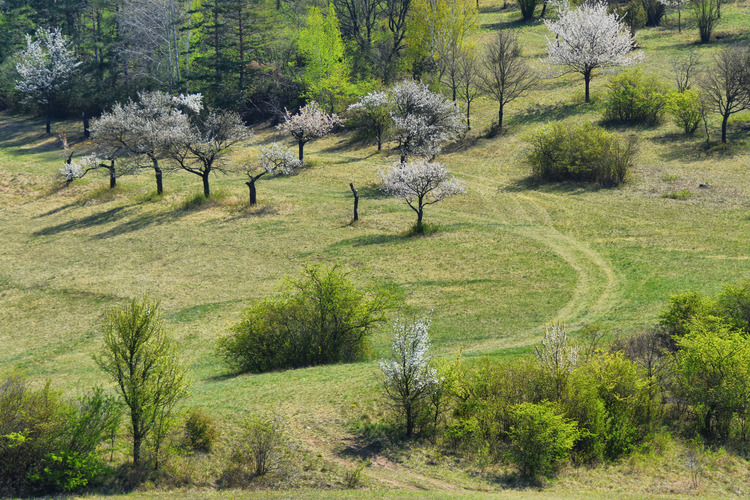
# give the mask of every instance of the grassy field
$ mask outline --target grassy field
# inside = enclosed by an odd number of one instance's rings
[[[165,176],[165,195],[158,197],[149,171],[119,179],[117,189],[109,191],[106,178],[91,175],[66,187],[55,175],[63,160],[58,140],[44,134],[43,120],[0,114],[0,372],[18,369],[40,381],[49,378],[55,387],[80,392],[94,384],[109,385],[91,358],[101,344],[100,326],[105,309],[143,292],[161,299],[168,326],[181,345],[194,382],[186,406],[200,406],[232,427],[254,412],[275,412],[286,418],[293,438],[330,481],[357,461],[345,451],[356,439],[349,429],[351,421],[378,419],[377,361],[390,345],[387,328],[375,335],[371,361],[256,375],[229,376],[215,352],[215,342],[254,300],[274,293],[282,277],[297,274],[306,262],[340,262],[397,293],[412,311],[432,312],[432,345],[437,356],[452,359],[460,348],[467,358],[519,356],[528,353],[551,321],[565,321],[573,335],[585,324],[600,324],[614,335],[630,335],[652,325],[669,295],[689,290],[715,295],[723,284],[750,278],[750,112],[732,116],[729,147],[703,148],[704,137],[684,138],[676,125],[617,130],[639,136],[638,163],[630,181],[618,189],[599,189],[576,184],[534,184],[524,160],[527,134],[551,120],[600,122],[606,90],[606,75],[592,81],[592,104],[583,104],[583,79],[572,75],[540,82],[539,88],[507,108],[507,133],[489,140],[483,134],[497,110],[493,102],[482,100],[473,105],[475,130],[439,158],[467,185],[467,194],[427,208],[426,220],[441,227],[434,235],[417,238],[403,236],[416,217],[406,205],[378,193],[377,172],[396,158],[344,133],[306,145],[306,156],[313,164],[293,177],[260,180],[257,207],[248,207],[246,187],[240,174],[212,178],[215,199],[202,201],[200,179],[184,172]],[[610,468],[570,470],[548,486],[545,495],[559,497],[633,493],[636,497],[694,493],[676,448],[646,463],[643,457]],[[472,472],[472,464],[455,465],[447,458],[430,459],[417,449],[404,452],[398,462],[376,454],[366,472],[375,496],[412,497],[419,488],[457,496],[509,488],[507,481]],[[642,69],[671,83],[671,58],[697,49],[707,65],[712,53],[726,43],[750,40],[750,3],[725,4],[716,43],[701,47],[688,14],[680,35],[671,14],[665,27],[641,30],[637,37],[647,57]],[[520,24],[516,6],[506,10],[495,0],[481,3],[481,40],[503,26],[518,30],[525,57],[541,70],[546,30],[542,23]],[[748,494],[748,464],[728,457],[716,457],[698,493],[719,496]],[[257,146],[285,139],[269,126],[256,128],[254,141],[232,153],[235,165],[257,158]],[[66,132],[78,154],[89,150],[75,123],[55,123],[53,133]],[[360,189],[360,221],[352,225],[350,182]],[[664,197],[685,190],[690,192],[684,200]],[[717,114],[712,121],[712,139],[719,135]],[[534,489],[512,495],[541,494]]]

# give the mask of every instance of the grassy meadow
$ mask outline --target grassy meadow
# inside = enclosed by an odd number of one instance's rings
[[[357,271],[365,280],[395,292],[411,312],[432,312],[431,336],[436,357],[511,357],[529,354],[550,321],[565,322],[574,338],[584,324],[601,324],[611,336],[627,336],[651,327],[670,294],[691,290],[714,296],[723,284],[750,278],[750,111],[732,116],[729,126],[730,145],[719,147],[719,115],[711,116],[711,148],[700,131],[690,138],[667,119],[659,127],[615,129],[639,138],[638,162],[629,182],[612,190],[571,183],[543,184],[531,182],[524,159],[527,135],[548,121],[600,122],[608,77],[599,73],[592,83],[592,104],[583,104],[583,79],[577,75],[541,80],[537,89],[506,107],[506,133],[490,139],[484,135],[496,113],[496,104],[482,97],[472,105],[474,129],[438,158],[467,185],[467,193],[426,208],[425,219],[440,229],[425,238],[404,236],[417,217],[405,204],[379,193],[377,172],[397,158],[344,132],[307,144],[304,154],[311,165],[292,176],[259,180],[257,206],[250,207],[242,173],[212,177],[212,200],[203,200],[200,179],[183,171],[165,174],[165,195],[156,197],[152,171],[121,177],[115,190],[109,190],[107,178],[94,172],[68,186],[56,175],[64,157],[55,133],[66,132],[77,155],[90,151],[77,123],[55,122],[51,138],[44,133],[44,120],[0,114],[0,373],[18,369],[40,383],[49,378],[54,387],[78,393],[95,384],[110,385],[91,358],[101,345],[100,325],[106,308],[143,293],[160,299],[170,332],[179,342],[194,383],[184,407],[199,406],[224,423],[224,438],[250,413],[275,412],[283,417],[308,468],[294,487],[334,487],[362,455],[352,422],[376,422],[384,413],[379,397],[377,360],[388,352],[390,333],[386,327],[373,338],[373,353],[369,361],[255,375],[231,376],[215,352],[215,342],[252,302],[276,292],[281,278],[297,275],[306,263],[339,263]],[[750,479],[747,462],[710,452],[700,489],[691,489],[678,444],[668,442],[660,451],[609,467],[565,471],[543,491],[514,489],[512,495],[565,497],[629,493],[639,498],[699,493],[708,496],[748,495]],[[509,488],[508,481],[414,446],[395,456],[377,452],[366,454],[373,462],[364,472],[373,496],[430,496],[436,493],[462,497]],[[698,50],[706,68],[714,52],[727,43],[750,41],[750,2],[724,4],[714,43],[702,47],[687,8],[680,34],[672,12],[663,27],[639,30],[637,39],[647,57],[640,67],[672,86],[671,59]],[[479,45],[500,28],[517,29],[524,54],[535,68],[544,69],[546,29],[541,21],[521,25],[515,4],[504,10],[499,0],[481,0]],[[254,140],[230,153],[235,167],[257,159],[257,145],[289,140],[267,125],[256,127]],[[351,225],[351,181],[360,191],[360,221]],[[186,496],[204,497],[194,490]]]

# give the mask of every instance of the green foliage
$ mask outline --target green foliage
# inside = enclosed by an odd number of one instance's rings
[[[133,453],[134,465],[140,465],[142,443],[150,435],[155,435],[154,446],[158,465],[159,447],[168,427],[175,404],[186,395],[189,383],[186,370],[177,357],[174,344],[164,329],[159,303],[144,297],[140,299],[133,299],[123,306],[115,306],[108,311],[104,323],[104,344],[99,354],[95,359],[100,368],[116,383],[121,397],[129,412],[131,430],[133,437]]]
[[[69,492],[79,490],[101,474],[104,470],[97,453],[97,447],[104,440],[107,429],[118,422],[119,410],[114,399],[104,395],[101,389],[96,389],[75,403],[64,401],[60,393],[52,390],[48,382],[41,389],[32,389],[26,379],[18,375],[9,375],[0,381],[0,492],[1,496],[49,492]]]
[[[231,334],[218,340],[218,350],[230,366],[237,371],[258,373],[277,369],[301,367],[362,359],[368,351],[370,334],[385,320],[385,312],[390,302],[384,292],[366,292],[359,290],[349,275],[338,267],[307,266],[298,280],[288,280],[281,295],[272,299],[267,299],[246,310],[240,323],[231,328]]]
[[[208,414],[197,408],[193,408],[188,414],[185,420],[184,427],[184,436],[183,440],[184,446],[191,450],[205,452],[210,452],[212,449],[218,436],[218,431],[213,420]]]
[[[718,439],[724,441],[730,438],[733,423],[747,419],[750,414],[750,340],[738,330],[720,322],[709,319],[693,318],[688,327],[688,333],[677,340],[679,350],[677,354],[677,370],[679,377],[676,392],[690,404],[697,418],[697,427],[706,439]]]
[[[666,110],[673,118],[676,124],[681,127],[686,135],[692,135],[701,123],[702,117],[702,108],[700,95],[696,90],[688,89],[683,92],[669,92],[667,99]]]
[[[579,435],[576,423],[567,419],[556,413],[554,406],[548,403],[535,404],[531,403],[523,403],[511,407],[512,424],[508,433],[511,445],[509,453],[511,459],[518,467],[522,474],[531,477],[536,477],[540,475],[552,475],[569,457],[569,453]]]
[[[262,417],[254,415],[244,423],[242,434],[233,451],[232,459],[236,464],[251,465],[254,475],[259,476],[264,475],[280,466],[283,455],[285,440],[282,421],[277,417]]]
[[[718,306],[719,312],[733,327],[742,331],[746,334],[750,335],[750,279],[746,281],[731,285],[726,285],[716,299]]]
[[[555,123],[544,126],[532,135],[530,140],[532,148],[527,157],[532,169],[532,175],[536,178],[551,181],[571,180],[596,183],[603,186],[615,186],[625,181],[631,169],[636,150],[635,143],[631,140],[623,142],[615,134],[588,123],[577,125]]]
[[[671,191],[664,194],[663,197],[668,199],[681,200],[685,200],[689,198],[693,195],[692,191],[687,189],[683,189],[678,191]]]
[[[654,125],[658,124],[667,101],[665,88],[654,75],[644,75],[638,68],[614,77],[610,80],[608,97],[605,103],[604,120],[614,123]]]
[[[688,326],[693,318],[698,317],[702,317],[714,314],[717,308],[715,301],[696,292],[687,292],[670,297],[666,309],[662,311],[659,317],[659,324],[665,330],[667,334],[673,337],[683,337],[688,331]]]
[[[635,35],[635,32],[646,25],[647,19],[646,13],[640,0],[630,0],[624,8],[620,7],[615,8],[622,22],[629,28],[631,35]]]

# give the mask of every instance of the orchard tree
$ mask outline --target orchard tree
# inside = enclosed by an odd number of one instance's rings
[[[141,460],[141,447],[145,439],[157,429],[161,428],[170,416],[177,402],[186,395],[188,380],[185,366],[178,360],[174,344],[165,331],[161,317],[159,303],[145,298],[132,300],[124,306],[114,307],[107,312],[104,323],[104,344],[96,360],[100,368],[112,378],[129,412],[133,444],[133,465],[138,466]]]
[[[210,197],[210,190],[209,179],[212,172],[227,173],[227,163],[224,157],[230,147],[251,137],[252,133],[244,124],[238,113],[231,111],[223,111],[211,110],[204,119],[197,115],[190,116],[185,113],[173,112],[173,126],[161,131],[159,141],[167,157],[171,159],[182,169],[198,176],[202,179],[205,199]]]
[[[411,322],[400,319],[395,320],[393,328],[394,334],[390,359],[381,361],[380,366],[383,375],[382,383],[385,394],[395,410],[404,421],[406,437],[411,437],[420,422],[429,410],[431,395],[440,387],[440,378],[431,363],[429,334],[430,318],[419,318]]]
[[[432,159],[439,153],[444,143],[452,142],[463,130],[462,117],[460,111],[456,105],[439,94],[430,91],[423,83],[406,80],[393,87],[390,91],[392,106],[390,114],[394,125],[394,135],[397,142],[397,149],[400,154],[400,162],[405,163],[408,155],[421,155]]]
[[[714,57],[714,65],[707,70],[702,81],[702,88],[712,105],[714,110],[722,115],[722,143],[727,143],[727,126],[729,117],[733,114],[741,111],[750,108],[750,48],[744,48],[737,46],[729,46],[720,50]]]
[[[26,50],[19,54],[20,61],[15,65],[20,78],[15,87],[25,95],[28,101],[40,104],[46,108],[46,133],[51,134],[51,127],[52,105],[54,100],[66,87],[73,74],[81,63],[77,61],[76,56],[69,46],[69,40],[64,37],[59,28],[53,30],[38,28],[34,37],[26,35]]]
[[[494,98],[499,103],[497,132],[502,131],[503,113],[505,105],[516,99],[533,88],[536,82],[536,76],[534,72],[523,60],[518,43],[517,36],[501,29],[488,45],[482,61],[483,72],[478,73],[483,91]]]
[[[391,103],[387,93],[375,91],[360,97],[359,101],[349,106],[348,111],[352,112],[361,117],[367,130],[374,133],[377,139],[377,150],[381,152],[383,137],[391,123],[390,110]]]
[[[277,143],[272,143],[269,147],[260,149],[261,154],[258,166],[261,171],[257,174],[257,168],[253,166],[246,166],[246,173],[249,179],[246,183],[249,189],[250,205],[257,205],[255,182],[263,176],[267,174],[271,176],[284,175],[291,175],[294,171],[302,166],[302,162],[296,158],[290,150],[284,148]]]
[[[575,9],[571,10],[566,2],[561,5],[557,21],[544,20],[548,29],[556,35],[554,39],[547,39],[548,63],[561,67],[556,73],[561,74],[573,72],[582,74],[585,82],[585,102],[590,102],[589,85],[595,69],[631,65],[643,59],[642,53],[632,54],[636,41],[615,13],[608,13],[606,3],[598,2],[586,3]]]
[[[303,150],[306,143],[318,138],[328,135],[340,121],[338,115],[325,113],[315,101],[311,102],[299,110],[298,114],[292,115],[285,108],[284,122],[278,125],[276,129],[288,132],[298,143],[299,161],[303,161]]]
[[[424,207],[438,202],[451,196],[466,192],[464,183],[451,176],[447,170],[441,163],[418,159],[408,163],[395,162],[389,169],[380,172],[381,183],[383,192],[394,197],[404,200],[410,208],[416,212],[417,216],[416,229],[419,230],[422,226]]]
[[[173,131],[184,125],[185,116],[178,110],[185,109],[197,114],[202,108],[200,93],[186,96],[174,97],[160,91],[138,93],[138,101],[130,101],[125,104],[115,104],[112,111],[103,113],[101,117],[91,122],[92,137],[99,147],[112,151],[116,151],[119,156],[129,158],[137,167],[144,159],[149,161],[154,170],[158,195],[163,193],[163,171],[159,161],[164,153],[164,139],[169,136],[165,131]]]

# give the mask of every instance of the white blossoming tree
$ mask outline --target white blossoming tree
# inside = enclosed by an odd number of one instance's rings
[[[545,333],[541,347],[535,345],[535,354],[542,367],[553,379],[558,395],[561,395],[569,374],[578,364],[578,360],[579,348],[571,344],[566,332],[564,324],[557,323],[545,328]]]
[[[382,383],[386,396],[395,410],[404,420],[406,436],[411,438],[420,419],[428,410],[432,393],[440,386],[440,378],[432,365],[429,353],[430,343],[428,331],[430,324],[429,318],[419,318],[411,322],[400,319],[395,320],[393,328],[394,334],[390,359],[381,361],[380,365],[383,375]]]
[[[251,137],[252,133],[244,124],[239,114],[233,111],[210,110],[205,118],[195,114],[191,116],[175,110],[169,123],[171,127],[165,127],[159,134],[159,143],[166,156],[176,163],[180,168],[201,178],[205,198],[210,198],[210,173],[215,172],[227,173],[228,164],[225,160],[225,155],[232,146]]]
[[[548,63],[561,68],[552,72],[562,74],[573,72],[583,75],[585,83],[585,102],[590,102],[589,85],[595,69],[631,65],[641,61],[644,54],[632,52],[636,41],[615,13],[607,13],[607,5],[599,1],[583,3],[580,7],[571,10],[566,1],[560,5],[558,21],[545,20],[545,25],[556,36],[552,39],[547,38]]]
[[[394,127],[394,136],[400,156],[401,162],[404,163],[409,155],[419,155],[433,159],[440,151],[443,144],[454,141],[464,128],[462,115],[457,105],[439,94],[432,92],[424,84],[410,80],[406,80],[393,87],[390,91],[392,107],[390,112]]]
[[[43,105],[46,109],[46,133],[51,134],[51,126],[52,104],[55,98],[65,87],[76,69],[80,65],[69,45],[69,40],[64,37],[58,28],[51,30],[43,28],[38,28],[34,37],[26,35],[26,48],[20,55],[20,61],[15,65],[20,78],[15,87],[25,95],[27,100]]]
[[[412,210],[417,213],[416,229],[421,228],[422,224],[424,207],[438,202],[451,196],[466,192],[464,183],[451,176],[448,171],[442,164],[421,159],[406,163],[396,162],[388,169],[380,172],[382,189],[385,193],[404,200]]]
[[[299,110],[298,114],[292,115],[285,108],[284,122],[278,125],[276,129],[287,132],[298,142],[299,161],[303,161],[303,150],[306,143],[318,138],[328,135],[341,120],[338,115],[325,113],[315,101],[311,102]]]
[[[387,93],[383,92],[375,91],[360,97],[359,101],[349,106],[348,111],[354,113],[362,118],[365,127],[377,136],[377,150],[381,151],[384,134],[391,123],[390,110],[390,99]]]
[[[297,168],[301,167],[303,163],[298,159],[294,155],[291,151],[274,142],[268,147],[264,147],[260,148],[261,155],[257,167],[249,164],[246,168],[246,172],[249,179],[246,183],[249,189],[250,204],[254,206],[257,202],[255,182],[263,176],[267,174],[271,176],[284,175],[291,175]],[[260,172],[257,171],[259,166]]]

